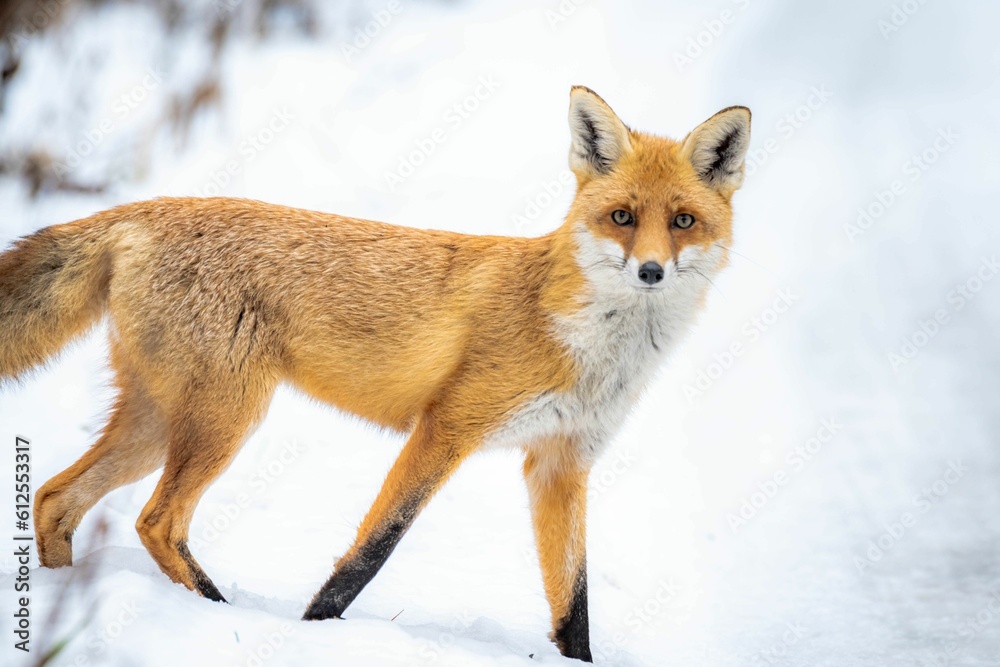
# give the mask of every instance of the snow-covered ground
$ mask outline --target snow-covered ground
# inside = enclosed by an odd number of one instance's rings
[[[225,194],[469,233],[540,234],[558,225],[573,193],[565,186],[568,86],[579,82],[595,89],[634,127],[677,137],[725,105],[747,104],[755,115],[747,182],[736,198],[736,251],[697,327],[643,400],[593,475],[589,520],[590,619],[595,662],[608,665],[1000,665],[1000,269],[997,213],[1000,53],[995,31],[1000,5],[894,0],[811,3],[771,1],[422,3],[400,0],[387,25],[352,54],[349,28],[312,41],[280,34],[261,44],[237,38],[222,53],[222,104],[195,118],[186,143],[146,129],[205,56],[195,41],[165,40],[145,6],[105,4],[30,40],[0,120],[0,145],[45,147],[68,161],[89,141],[72,173],[80,183],[111,175],[114,186],[101,195],[49,193],[32,200],[22,181],[0,178],[0,242],[119,203],[158,195]],[[302,623],[299,615],[347,545],[402,443],[290,392],[281,392],[260,430],[201,502],[192,527],[192,550],[233,605],[212,604],[166,580],[143,549],[132,527],[156,476],[112,493],[85,519],[75,538],[76,568],[31,571],[32,655],[13,650],[13,546],[0,548],[0,665],[28,665],[61,640],[56,665],[570,665],[547,640],[548,620],[516,453],[490,452],[473,458],[429,505],[384,568],[339,622]],[[27,381],[0,394],[0,480],[12,481],[14,434],[31,439],[34,488],[76,459],[93,440],[111,398],[102,336],[91,335]],[[391,3],[372,2],[341,11],[362,24]],[[13,491],[2,493],[12,523]]]

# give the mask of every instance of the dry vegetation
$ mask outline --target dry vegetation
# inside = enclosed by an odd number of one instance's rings
[[[0,115],[7,110],[7,92],[21,70],[26,44],[42,35],[62,30],[66,23],[85,12],[116,3],[144,6],[157,15],[167,38],[182,36],[202,41],[210,54],[203,65],[203,71],[184,87],[173,87],[166,111],[151,130],[172,132],[183,144],[195,117],[219,104],[226,92],[220,73],[226,44],[235,37],[264,41],[278,32],[292,33],[303,38],[314,38],[321,32],[313,0],[206,0],[193,2],[144,0],[0,0]],[[26,138],[15,146],[0,146],[0,174],[10,174],[25,179],[32,196],[51,191],[100,192],[111,186],[110,177],[84,182],[58,168],[58,157]]]

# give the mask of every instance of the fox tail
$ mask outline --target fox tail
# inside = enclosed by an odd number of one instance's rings
[[[99,320],[107,306],[115,235],[109,233],[119,217],[114,209],[79,221],[47,227],[14,242],[11,248],[0,254],[0,383],[15,378],[50,359],[72,339],[85,332]]]

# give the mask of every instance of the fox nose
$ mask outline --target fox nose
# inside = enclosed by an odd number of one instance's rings
[[[648,284],[653,285],[663,280],[664,276],[664,271],[661,265],[653,261],[649,261],[640,266],[638,272],[639,279]]]

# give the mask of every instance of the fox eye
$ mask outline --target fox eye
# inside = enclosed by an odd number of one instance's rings
[[[682,229],[690,228],[695,222],[694,216],[686,213],[682,213],[675,216],[673,223],[675,227]]]
[[[620,226],[627,226],[635,223],[634,216],[629,212],[625,210],[615,210],[611,216],[613,222]]]

